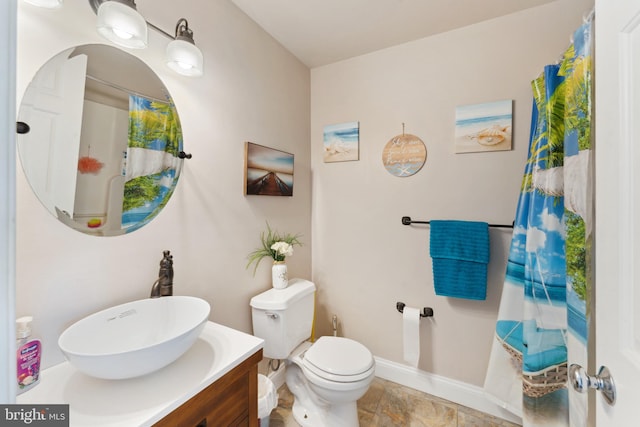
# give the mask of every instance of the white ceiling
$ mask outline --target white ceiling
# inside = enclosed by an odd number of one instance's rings
[[[551,2],[556,0],[231,0],[242,10],[305,64],[312,68],[469,25]]]

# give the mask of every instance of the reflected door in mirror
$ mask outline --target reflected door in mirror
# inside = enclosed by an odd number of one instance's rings
[[[25,92],[17,119],[31,126],[30,133],[18,136],[18,150],[25,174],[34,192],[45,207],[63,223],[75,230],[94,235],[120,235],[137,229],[151,221],[167,203],[174,190],[181,171],[182,132],[178,115],[168,91],[154,72],[139,59],[117,48],[104,45],[83,45],[66,50],[55,56],[40,69]]]

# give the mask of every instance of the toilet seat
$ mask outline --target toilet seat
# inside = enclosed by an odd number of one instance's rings
[[[316,341],[304,354],[302,362],[303,367],[319,377],[336,382],[356,382],[367,378],[372,375],[374,368],[374,360],[370,351],[363,345],[356,341],[347,338],[339,337],[323,336]]]

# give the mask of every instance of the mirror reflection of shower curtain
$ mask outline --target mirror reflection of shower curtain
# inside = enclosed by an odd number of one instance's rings
[[[542,74],[532,82],[534,100],[529,151],[518,205],[493,346],[485,383],[485,392],[502,406],[523,418],[523,426],[587,426],[587,397],[567,388],[567,365],[574,362],[588,367],[587,348],[590,298],[592,226],[591,115],[592,24],[591,20],[574,32],[573,43],[565,52],[559,64],[546,66]]]
[[[123,162],[122,173],[125,177],[125,185],[123,203],[122,228],[130,232],[143,226],[157,214],[168,201],[175,188],[182,161],[177,155],[182,149],[182,136],[178,120],[172,104],[155,101],[136,95],[129,95],[129,138],[127,152],[123,154]]]

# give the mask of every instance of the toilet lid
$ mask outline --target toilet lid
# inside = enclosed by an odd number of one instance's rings
[[[342,376],[347,377],[356,376],[360,376],[368,371],[373,367],[374,363],[373,357],[370,351],[363,345],[356,341],[347,338],[339,337],[323,336],[316,341],[304,354],[303,364],[310,370],[318,375],[327,377],[327,373],[332,378],[335,376]],[[344,378],[344,381],[357,380],[357,379]]]

